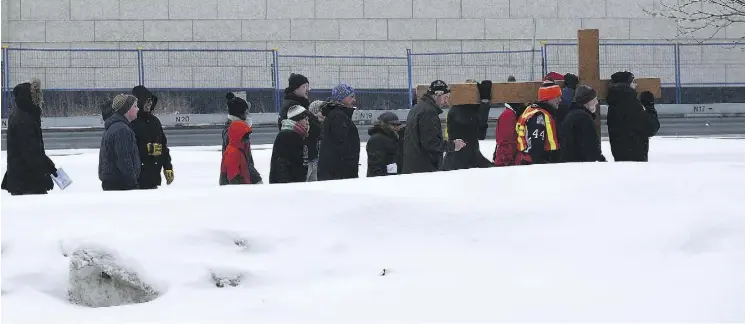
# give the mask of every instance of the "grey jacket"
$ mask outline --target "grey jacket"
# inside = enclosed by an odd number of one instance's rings
[[[141,163],[135,135],[131,128],[129,123],[122,114],[116,113],[105,121],[105,128],[100,145],[98,174],[101,181],[122,189],[136,189],[138,186],[138,180],[141,169]]]
[[[439,115],[444,111],[437,106],[433,97],[429,95],[425,95],[409,112],[406,123],[406,128],[404,138],[403,161],[403,173],[406,174],[438,171],[442,164],[444,152],[454,151],[455,147],[453,142],[444,140],[441,122]]]

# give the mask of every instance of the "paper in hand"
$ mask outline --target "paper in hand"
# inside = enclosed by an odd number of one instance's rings
[[[73,181],[72,181],[62,168],[58,168],[57,171],[57,177],[53,176],[55,175],[50,175],[59,188],[63,190],[73,183]]]
[[[397,165],[396,163],[392,163],[392,164],[387,165],[387,173],[392,174],[396,174],[398,171]]]

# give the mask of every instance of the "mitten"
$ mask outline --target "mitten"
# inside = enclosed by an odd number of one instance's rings
[[[646,107],[654,105],[654,101],[655,99],[653,94],[649,91],[645,91],[640,94],[640,100],[642,104]]]
[[[166,184],[169,185],[174,181],[174,174],[173,170],[164,170],[163,172],[166,179]]]
[[[491,102],[492,82],[491,80],[484,80],[480,83],[478,84],[477,85],[479,92],[480,100],[483,102]]]
[[[162,153],[162,145],[158,143],[148,143],[147,146],[147,151],[149,155],[156,156],[160,156]]]

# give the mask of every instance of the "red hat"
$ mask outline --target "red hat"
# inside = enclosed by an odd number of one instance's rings
[[[562,75],[556,72],[550,72],[545,76],[543,80],[562,81],[564,80],[564,75]]]
[[[546,80],[539,89],[538,92],[539,101],[544,102],[562,96],[562,90],[557,84],[550,80]]]

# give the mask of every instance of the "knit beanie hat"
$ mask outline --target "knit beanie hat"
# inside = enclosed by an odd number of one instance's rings
[[[288,86],[286,89],[286,91],[290,92],[294,91],[304,84],[309,83],[309,81],[306,77],[301,74],[298,74],[292,73],[289,78],[288,81]]]
[[[132,106],[137,102],[137,98],[134,95],[120,94],[113,99],[112,104],[112,111],[123,115],[127,113]]]
[[[436,80],[432,82],[427,91],[427,93],[431,95],[440,92],[443,94],[450,93],[450,90],[448,86],[444,81],[440,80]]]
[[[317,114],[322,111],[321,110],[322,105],[326,102],[321,100],[315,100],[317,101],[313,101],[309,106],[309,107],[308,111],[313,114]]]
[[[229,91],[226,95],[228,110],[229,115],[243,118],[247,113],[251,106],[251,104],[247,102],[242,98],[235,96],[235,94]]]
[[[611,82],[614,83],[622,83],[631,84],[633,81],[635,77],[633,73],[626,71],[622,72],[617,72],[611,75]]]
[[[516,78],[514,76],[510,75],[507,80],[509,82],[516,82]]]
[[[307,110],[303,107],[299,105],[295,105],[289,108],[287,113],[288,119],[295,121],[299,121],[306,117]]]
[[[564,86],[567,87],[575,89],[579,83],[579,77],[571,73],[568,73],[564,75]]]
[[[378,116],[378,120],[381,122],[388,124],[395,125],[400,125],[401,123],[398,117],[395,113],[391,112],[384,112]]]
[[[114,114],[114,111],[112,107],[113,103],[113,99],[108,99],[108,100],[99,106],[99,107],[101,111],[102,118],[104,121],[110,117]]]
[[[574,102],[580,105],[584,105],[588,103],[597,97],[597,91],[592,88],[586,85],[582,85],[577,88],[574,99]]]
[[[549,80],[545,80],[539,89],[538,92],[539,101],[542,102],[548,101],[557,97],[561,97],[562,93],[561,88],[554,82]]]
[[[332,100],[339,102],[343,101],[344,99],[353,94],[354,94],[354,89],[350,86],[347,84],[340,84],[338,85],[332,89]]]

